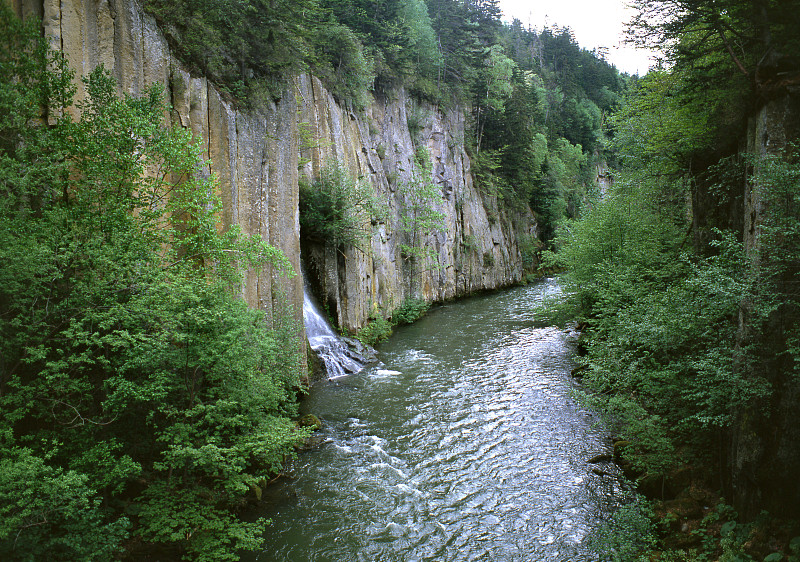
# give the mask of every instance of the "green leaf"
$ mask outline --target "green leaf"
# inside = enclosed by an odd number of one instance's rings
[[[737,523],[734,521],[729,521],[722,525],[720,532],[721,536],[726,536],[731,534],[735,531],[737,527]]]

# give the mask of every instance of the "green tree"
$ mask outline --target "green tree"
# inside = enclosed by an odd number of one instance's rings
[[[636,0],[631,4],[638,12],[628,29],[628,38],[633,43],[662,50],[667,58],[683,66],[717,53],[723,54],[731,68],[749,78],[757,88],[767,87],[782,64],[782,59],[800,50],[800,43],[795,32],[800,22],[800,3],[794,0],[780,2],[733,0],[714,1],[708,0]]]
[[[568,282],[583,313],[592,325],[593,340],[589,347],[587,383],[594,393],[589,399],[608,414],[611,425],[633,443],[630,458],[651,476],[665,474],[682,462],[713,462],[710,452],[718,450],[721,428],[730,427],[732,407],[765,396],[769,389],[764,380],[748,379],[735,369],[736,319],[741,301],[751,289],[741,246],[729,237],[718,244],[720,254],[697,262],[680,252],[685,219],[663,212],[657,193],[645,182],[620,181],[611,194],[585,213],[581,221],[564,226],[557,239],[561,257],[569,269]]]
[[[432,99],[437,99],[438,94],[436,82],[442,63],[442,59],[426,3],[422,0],[410,0],[402,4],[400,11],[400,15],[408,28],[409,40],[409,57],[413,61],[415,69],[411,78],[413,91],[422,96]]]
[[[369,183],[355,178],[338,162],[333,161],[327,164],[321,172],[319,178],[311,183],[303,182],[300,187],[300,220],[301,232],[304,237],[323,243],[330,243],[337,247],[341,245],[354,247],[364,252],[369,252],[369,243],[372,233],[372,221],[380,219],[384,213]]]
[[[499,45],[493,45],[486,50],[483,62],[483,67],[479,69],[475,89],[475,97],[473,105],[473,111],[475,126],[476,152],[480,153],[487,116],[490,111],[503,111],[506,99],[511,96],[513,91],[511,81],[515,66],[514,62],[505,55],[503,48]]]
[[[330,23],[320,27],[315,39],[317,54],[314,66],[315,74],[326,83],[332,94],[342,101],[353,101],[357,107],[364,107],[368,101],[367,94],[371,90],[375,78],[374,71],[374,61],[367,53],[361,42],[351,29],[341,24]]]
[[[775,107],[796,108],[793,90],[776,77],[796,73],[797,41],[788,30],[798,15],[796,2],[696,2],[638,1],[642,11],[632,30],[638,41],[665,41],[670,68],[653,71],[630,92],[613,120],[613,144],[625,167],[615,173],[615,184],[609,194],[585,212],[581,221],[565,223],[557,239],[577,303],[590,327],[586,380],[593,392],[590,398],[609,414],[609,423],[629,439],[628,456],[648,475],[665,474],[682,463],[708,471],[748,518],[766,507],[792,515],[797,488],[790,468],[800,449],[789,427],[797,414],[797,405],[788,397],[797,392],[797,289],[797,160],[793,150],[778,150],[798,133],[792,108],[776,120]],[[753,138],[746,121],[763,117],[770,128],[769,137]],[[744,153],[745,141],[760,149],[757,155]],[[767,104],[772,112],[758,113]]]
[[[375,66],[377,85],[381,87],[387,87],[403,81],[414,69],[413,59],[409,57],[412,49],[412,40],[409,22],[404,16],[404,3],[397,0],[322,0],[321,5],[332,14],[336,21],[349,27],[371,51]]]
[[[437,250],[428,243],[431,235],[444,231],[446,227],[444,223],[445,215],[440,211],[436,210],[435,206],[443,200],[441,190],[431,181],[430,177],[415,172],[408,181],[403,182],[400,187],[403,197],[403,202],[400,212],[400,229],[405,235],[407,243],[401,243],[399,247],[402,257],[410,264],[409,291],[413,293],[415,273],[438,267],[438,257]]]
[[[453,97],[458,100],[467,98],[475,75],[475,69],[485,46],[481,42],[477,32],[477,28],[471,20],[469,8],[459,0],[428,0],[428,6],[442,61],[437,77],[437,87],[450,89]]]
[[[131,536],[190,559],[236,559],[238,549],[256,547],[265,522],[246,523],[233,515],[243,495],[279,468],[303,434],[290,421],[300,380],[298,329],[279,315],[269,323],[262,312],[250,309],[232,293],[241,281],[242,268],[272,264],[289,272],[285,257],[261,240],[219,229],[213,183],[199,175],[201,147],[191,142],[191,131],[163,128],[164,103],[156,86],[141,97],[118,97],[113,79],[100,67],[86,79],[87,99],[77,107],[71,104],[71,76],[62,57],[49,51],[34,22],[23,27],[5,4],[0,9],[0,196],[0,408],[0,445],[2,452],[0,555],[13,559],[111,559]]]
[[[266,85],[276,97],[282,94],[280,80],[306,69],[313,58],[312,38],[322,18],[317,0],[245,0],[234,2],[226,0],[146,0],[143,7],[155,16],[180,56],[243,101],[251,94]]]

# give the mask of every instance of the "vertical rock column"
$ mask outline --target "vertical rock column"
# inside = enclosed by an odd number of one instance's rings
[[[300,272],[297,177],[297,140],[294,98],[289,92],[278,104],[265,102],[261,108],[246,112],[235,109],[205,77],[193,76],[173,57],[166,40],[153,18],[145,14],[136,0],[5,0],[23,17],[34,16],[42,18],[44,34],[54,48],[62,51],[76,75],[76,102],[82,102],[86,95],[81,79],[101,64],[117,79],[121,93],[140,95],[152,84],[160,84],[174,109],[165,115],[167,123],[191,129],[198,141],[202,139],[207,166],[198,173],[205,175],[215,174],[219,180],[219,193],[223,204],[222,217],[223,228],[238,224],[245,234],[257,234],[283,252],[296,272]],[[273,315],[279,309],[291,308],[295,321],[302,325],[302,284],[299,275],[288,277],[268,266],[256,271],[249,271],[240,292],[250,306],[260,308]]]
[[[782,353],[786,343],[781,309],[772,311],[764,327],[753,316],[754,303],[745,301],[740,308],[738,345],[742,349],[752,345],[758,361],[739,365],[743,376],[767,381],[771,388],[771,398],[753,401],[735,411],[731,439],[729,492],[738,511],[747,519],[752,519],[764,508],[776,515],[797,516],[800,503],[800,483],[797,478],[797,468],[800,464],[800,426],[796,423],[800,415],[800,385],[788,372],[787,360]],[[748,142],[748,151],[757,157],[779,156],[789,143],[800,139],[800,95],[790,93],[766,102],[751,124]],[[768,200],[755,184],[747,183],[745,195],[745,224],[743,240],[753,276],[770,284],[765,268],[769,265],[763,249],[763,222],[771,206],[781,202]],[[779,293],[787,288],[778,286]]]

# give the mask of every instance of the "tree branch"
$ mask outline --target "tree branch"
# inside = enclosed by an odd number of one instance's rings
[[[717,33],[723,42],[724,45],[730,56],[742,74],[750,78],[750,72],[746,68],[741,61],[734,52],[733,49],[723,31],[719,25],[715,24],[715,29]]]

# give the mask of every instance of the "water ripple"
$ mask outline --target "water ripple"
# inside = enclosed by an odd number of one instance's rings
[[[295,467],[296,479],[287,486],[289,497],[267,514],[275,521],[259,560],[294,561],[491,560],[495,561],[592,560],[580,545],[583,538],[614,507],[617,480],[592,474],[585,459],[609,449],[607,439],[593,426],[587,412],[573,402],[567,334],[554,327],[536,328],[528,303],[560,290],[554,282],[493,296],[456,303],[435,311],[427,318],[398,332],[381,350],[384,367],[315,388],[308,407],[324,419],[327,445],[302,456]]]

